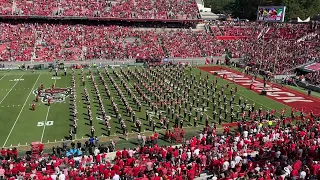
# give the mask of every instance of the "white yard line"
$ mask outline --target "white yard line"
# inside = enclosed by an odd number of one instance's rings
[[[43,129],[40,142],[42,143],[43,142],[44,132],[45,134],[46,125],[48,118],[49,113],[50,111],[50,107],[51,107],[49,104],[46,116],[44,123]],[[55,78],[54,85],[55,87],[56,81],[56,80]]]
[[[40,141],[42,143],[45,131],[46,127],[46,123],[48,119],[49,111],[50,113],[50,107],[52,106],[49,106],[47,112],[43,127],[43,129]]]
[[[0,80],[0,81],[5,77],[8,75],[4,75]]]
[[[39,78],[41,74],[40,73],[32,88],[30,92],[29,93],[29,94],[24,103],[16,119],[8,135],[3,145],[3,147],[5,146],[15,126],[18,120],[19,119],[22,112],[30,96],[33,91],[33,90],[36,85],[36,82],[37,84]]]
[[[12,87],[4,97],[0,102],[0,105],[10,93],[19,81],[16,81],[14,85]],[[18,78],[21,79],[23,75]],[[2,79],[1,77],[0,81]]]

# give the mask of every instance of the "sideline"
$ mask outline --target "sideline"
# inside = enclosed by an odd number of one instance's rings
[[[5,96],[5,97],[1,100],[0,105],[10,93],[17,84],[19,81],[20,80],[16,81],[15,83]],[[20,79],[24,76],[23,75],[18,78]],[[1,77],[0,81],[2,79]]]
[[[2,147],[5,147],[6,144],[16,124],[18,120],[19,119],[22,112],[31,94],[32,93],[35,86],[38,81],[38,80],[41,75],[40,73],[32,88],[30,92],[29,93],[29,94],[24,103],[16,119],[8,135]]]

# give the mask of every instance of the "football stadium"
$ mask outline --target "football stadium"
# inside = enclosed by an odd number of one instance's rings
[[[149,0],[77,1],[19,1],[3,0],[0,5],[0,126],[0,143],[2,147],[0,157],[0,179],[42,179],[53,180],[76,179],[149,180],[264,179],[270,180],[283,179],[320,179],[320,138],[319,133],[320,121],[320,32],[316,14],[293,14],[293,4],[262,3],[250,5],[257,11],[239,17],[236,9],[229,13],[218,14],[214,4],[221,1],[204,2],[200,0],[169,0],[153,1]],[[230,6],[246,6],[228,0]],[[302,21],[300,17],[309,17]]]

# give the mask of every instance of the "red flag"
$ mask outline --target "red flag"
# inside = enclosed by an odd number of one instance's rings
[[[205,63],[206,65],[211,63],[210,62],[210,61],[207,57]]]

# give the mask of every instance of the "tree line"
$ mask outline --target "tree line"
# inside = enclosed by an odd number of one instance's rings
[[[258,6],[286,6],[285,20],[288,21],[298,18],[304,19],[320,14],[320,0],[204,0],[205,6],[211,8],[213,13],[219,14],[223,13],[224,14],[232,14],[232,17],[238,17],[242,19],[256,20],[257,14]]]

